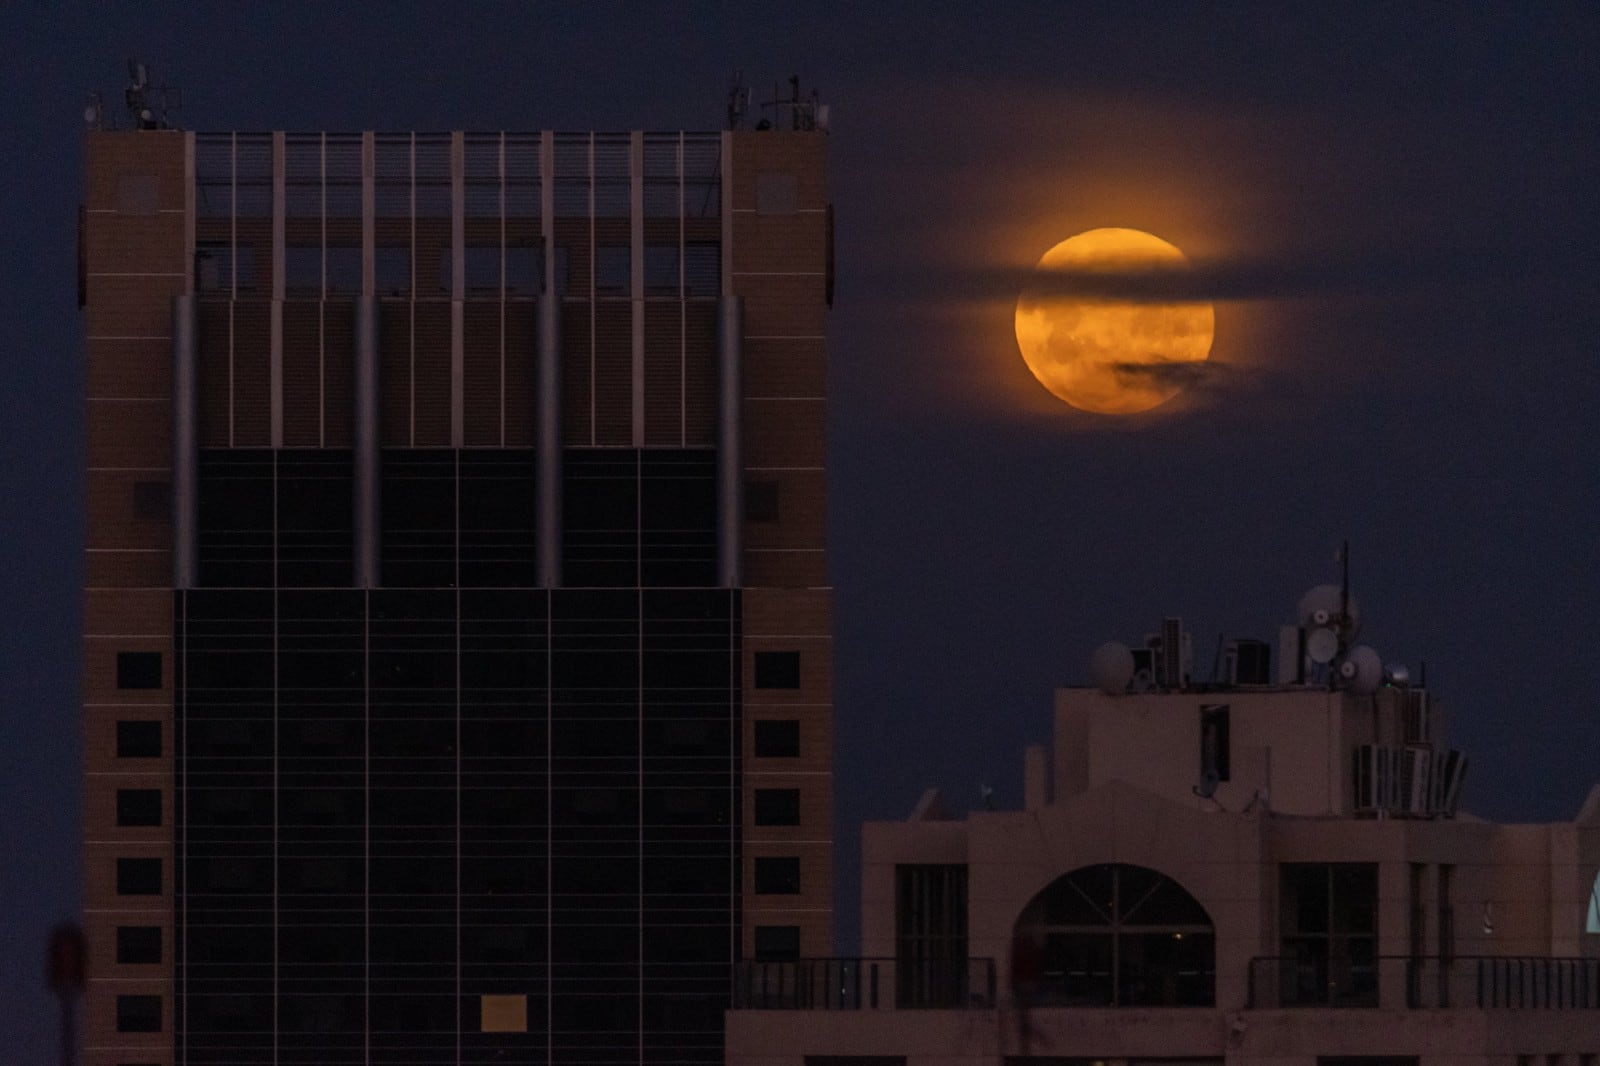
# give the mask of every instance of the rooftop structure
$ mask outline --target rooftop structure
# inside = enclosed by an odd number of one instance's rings
[[[1322,588],[1277,643],[1287,654],[1274,671],[1266,642],[1235,642],[1217,681],[1196,681],[1182,624],[1171,618],[1137,650],[1111,644],[1094,653],[1095,686],[1056,693],[1053,752],[1037,746],[1025,754],[1025,808],[950,817],[938,792],[927,793],[907,821],[864,826],[861,957],[746,964],[740,971],[740,1008],[729,1014],[728,1061],[735,1066],[831,1066],[845,1061],[883,1065],[1268,1061],[1281,1064],[1590,1063],[1600,1048],[1600,785],[1570,823],[1495,825],[1458,809],[1466,760],[1447,746],[1439,710],[1426,689],[1354,642],[1359,622],[1346,592]]]

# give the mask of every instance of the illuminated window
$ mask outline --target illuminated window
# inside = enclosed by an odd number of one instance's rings
[[[524,1033],[528,1031],[527,1018],[527,995],[483,995],[480,999],[482,1032],[507,1032]]]
[[[1590,895],[1585,929],[1587,933],[1600,934],[1600,873],[1597,873]]]

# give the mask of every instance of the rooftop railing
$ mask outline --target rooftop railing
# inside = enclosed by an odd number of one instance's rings
[[[993,958],[899,960],[890,958],[835,957],[774,961],[744,961],[736,967],[735,1009],[790,1010],[991,1009],[995,1006],[997,990]]]
[[[1362,959],[1334,957],[1309,958],[1259,957],[1251,960],[1249,978],[1249,1008],[1254,1009],[1313,1007],[1340,1008],[1403,1007],[1413,1009],[1499,1009],[1600,1010],[1600,958],[1505,956],[1381,956]]]

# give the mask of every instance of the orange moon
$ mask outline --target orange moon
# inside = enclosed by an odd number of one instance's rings
[[[1021,353],[1033,375],[1054,395],[1080,410],[1105,414],[1133,414],[1153,409],[1178,395],[1194,367],[1183,367],[1208,359],[1214,334],[1214,308],[1210,303],[1149,301],[1059,292],[1036,280],[1023,289],[1015,311],[1015,332]],[[1146,232],[1123,228],[1104,228],[1087,231],[1060,242],[1040,257],[1035,274],[1109,274],[1165,271],[1186,266],[1189,261],[1177,247]]]

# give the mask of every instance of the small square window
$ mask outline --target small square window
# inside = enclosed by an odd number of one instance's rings
[[[780,519],[779,502],[779,483],[774,480],[749,481],[745,488],[745,520],[753,522],[774,522]]]
[[[800,890],[800,861],[798,857],[759,857],[754,859],[753,871],[754,877],[754,889],[757,894],[798,894]]]
[[[116,1003],[118,1032],[161,1032],[162,1012],[161,997],[156,995],[118,995]]]
[[[755,652],[754,657],[755,689],[800,689],[800,653],[795,651],[778,652]]]
[[[800,930],[798,926],[771,926],[757,925],[755,929],[755,959],[759,961],[781,961],[798,959],[800,955]]]
[[[162,891],[162,860],[158,858],[119,858],[116,865],[117,895],[160,895]]]
[[[162,755],[162,730],[160,721],[125,720],[117,722],[117,757],[122,758],[156,758]]]
[[[754,756],[765,758],[787,758],[798,757],[800,753],[800,724],[798,720],[759,720],[754,723]]]
[[[158,926],[119,926],[116,931],[117,959],[118,964],[151,964],[160,963],[162,958],[162,929]]]
[[[160,689],[162,685],[162,657],[160,652],[118,652],[117,657],[117,688],[122,689]]]
[[[116,796],[116,806],[117,826],[124,827],[158,826],[162,824],[162,792],[158,789],[118,789]]]
[[[796,789],[756,789],[754,795],[754,821],[757,826],[794,826],[800,824],[800,791]]]

